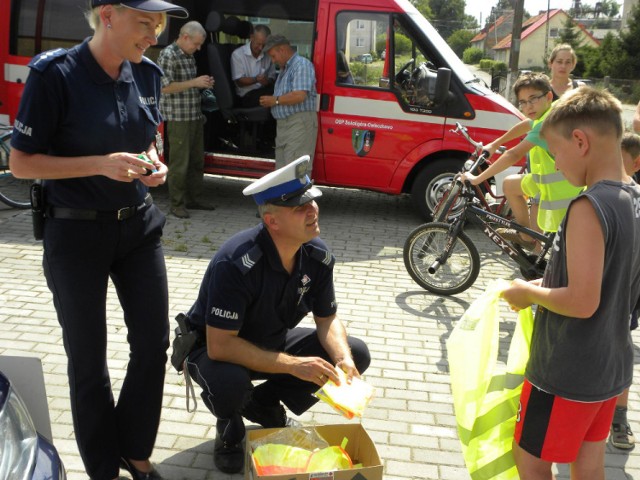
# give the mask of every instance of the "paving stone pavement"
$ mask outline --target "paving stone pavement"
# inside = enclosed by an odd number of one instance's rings
[[[409,198],[345,189],[322,187],[324,196],[319,200],[321,235],[336,255],[335,279],[340,316],[350,332],[368,342],[374,360],[363,378],[376,387],[376,395],[361,421],[377,445],[384,466],[384,480],[436,479],[447,480],[468,480],[455,428],[445,342],[462,313],[492,278],[516,278],[515,266],[476,231],[469,232],[481,251],[482,265],[479,279],[473,287],[457,296],[443,297],[427,293],[411,280],[403,265],[402,246],[409,232],[422,221],[413,209]],[[75,443],[69,404],[65,354],[52,302],[41,271],[41,243],[32,240],[30,212],[0,209],[0,354],[34,356],[42,358],[54,440],[66,466],[69,480],[87,479]],[[171,316],[190,307],[196,296],[201,279],[210,258],[228,236],[257,222],[255,204],[240,193],[249,180],[206,176],[207,198],[216,205],[216,211],[194,211],[191,218],[184,221],[168,215],[164,243],[169,280]],[[186,412],[184,380],[168,364],[161,424],[152,459],[166,480],[240,480],[243,476],[223,474],[213,467],[212,452],[215,433],[213,418],[199,401],[197,412]],[[126,332],[114,290],[110,287],[108,305],[109,365],[116,398],[124,375],[128,357]],[[626,454],[607,446],[607,479],[614,480],[640,478],[640,456],[636,450]],[[321,402],[297,419],[306,424],[349,422]],[[500,361],[505,361],[507,343],[513,331],[515,316],[505,305],[502,309]],[[640,433],[640,399],[637,388],[631,387],[630,416],[632,424]],[[156,190],[153,197],[164,212],[168,211],[166,188]],[[555,468],[560,478],[569,478],[566,465]],[[636,371],[640,372],[640,356],[636,358]]]

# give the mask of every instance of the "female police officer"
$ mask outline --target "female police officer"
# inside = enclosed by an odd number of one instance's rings
[[[187,17],[187,11],[163,0],[93,0],[87,17],[95,35],[73,48],[52,50],[34,57],[15,124],[10,161],[13,173],[20,178],[43,178],[47,217],[44,228],[44,271],[62,329],[68,364],[71,402],[76,439],[87,472],[92,479],[113,479],[119,476],[119,465],[130,471],[134,479],[161,478],[149,461],[159,424],[168,338],[168,289],[161,239],[165,218],[153,204],[147,188],[164,183],[168,169],[159,162],[153,139],[159,122],[160,69],[143,56],[146,49],[157,43],[157,37],[166,24],[166,14]],[[109,276],[113,282],[122,307],[130,346],[130,359],[117,403],[113,399],[106,358],[106,296]],[[144,151],[152,165],[137,156]]]

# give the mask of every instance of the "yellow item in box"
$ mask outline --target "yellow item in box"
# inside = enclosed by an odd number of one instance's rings
[[[259,475],[270,475],[305,472],[312,453],[308,450],[289,445],[277,444],[264,444],[256,448],[252,454],[256,466],[256,470]]]
[[[306,472],[322,472],[351,469],[353,466],[351,459],[345,450],[348,440],[345,436],[340,447],[336,446],[330,446],[317,451],[312,454],[307,465]]]
[[[375,388],[355,376],[348,385],[346,375],[341,369],[337,369],[338,374],[340,381],[340,385],[335,384],[332,380],[328,380],[325,385],[318,390],[315,395],[321,400],[327,403],[345,417],[351,419],[355,416],[362,417],[364,410],[371,400],[374,394]]]
[[[272,475],[263,475],[259,473],[252,451],[260,445],[270,443],[268,437],[290,429],[290,427],[281,429],[247,429],[246,436],[246,447],[245,480],[326,480],[330,478],[334,480],[352,480],[356,477],[361,480],[383,480],[382,476],[383,466],[373,442],[361,424],[341,424],[337,425],[317,425],[312,428],[330,447],[339,445],[348,437],[348,444],[342,447],[354,464],[350,469],[318,472],[285,473]]]

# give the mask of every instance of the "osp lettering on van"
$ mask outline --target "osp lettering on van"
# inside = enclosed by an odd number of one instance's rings
[[[238,320],[239,317],[237,312],[235,312],[216,307],[212,307],[211,311],[211,315],[221,318],[223,318],[231,320]]]

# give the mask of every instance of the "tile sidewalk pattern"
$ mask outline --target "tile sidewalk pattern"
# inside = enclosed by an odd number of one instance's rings
[[[337,258],[335,277],[340,316],[351,334],[365,338],[374,358],[365,379],[377,388],[376,396],[361,421],[376,443],[384,465],[384,480],[438,479],[443,480],[468,480],[455,428],[445,342],[461,314],[492,278],[510,278],[518,276],[513,264],[476,231],[470,234],[481,250],[482,265],[479,279],[471,289],[454,297],[442,297],[425,292],[411,280],[404,267],[401,247],[410,231],[421,222],[407,197],[394,197],[376,193],[323,187],[324,195],[319,201],[321,233]],[[41,267],[41,243],[32,240],[30,212],[0,209],[0,355],[36,356],[42,359],[55,444],[64,460],[70,480],[86,479],[75,443],[69,404],[65,357],[60,331]],[[216,205],[216,211],[194,211],[187,221],[168,216],[164,240],[169,279],[171,316],[190,308],[209,260],[223,241],[236,231],[256,224],[254,203],[240,194],[248,180],[207,176],[205,184],[209,200]],[[168,365],[161,425],[152,459],[167,480],[240,480],[244,476],[223,474],[213,467],[212,454],[215,431],[213,418],[199,401],[197,412],[186,412],[184,380]],[[121,384],[128,358],[126,334],[115,292],[110,288],[108,303],[109,365],[116,397]],[[637,450],[626,454],[607,445],[607,476],[608,480],[640,479],[640,456]],[[318,404],[298,419],[306,424],[348,422],[323,404]],[[503,306],[501,358],[504,362],[508,340],[513,330],[515,315]],[[637,388],[632,386],[630,404],[631,425],[640,433],[640,398]],[[153,194],[163,211],[168,211],[166,188]],[[559,478],[568,478],[568,467],[558,466]],[[636,361],[636,371],[640,374],[640,359]]]

